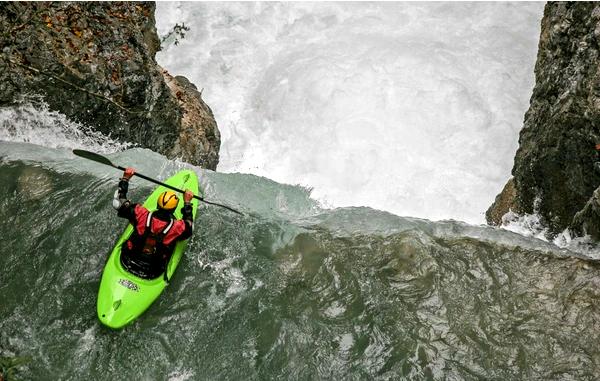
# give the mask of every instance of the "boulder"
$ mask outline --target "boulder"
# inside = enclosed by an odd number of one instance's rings
[[[486,220],[488,224],[496,226],[501,225],[503,216],[510,211],[518,213],[518,207],[516,203],[516,192],[513,177],[507,183],[501,193],[496,198],[493,204],[486,212]]]
[[[50,109],[61,112],[69,118],[121,141],[128,142],[210,169],[217,169],[220,135],[212,113],[192,84],[181,76],[176,80],[156,63],[155,54],[160,48],[154,18],[155,4],[146,2],[10,2],[0,4],[0,106],[12,105],[31,95],[40,96]]]

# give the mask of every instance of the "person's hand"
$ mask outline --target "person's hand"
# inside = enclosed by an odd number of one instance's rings
[[[129,180],[135,173],[135,169],[131,167],[129,167],[125,169],[123,176],[124,179]]]
[[[186,190],[184,193],[184,203],[190,203],[193,197],[193,194],[191,190],[187,189]]]

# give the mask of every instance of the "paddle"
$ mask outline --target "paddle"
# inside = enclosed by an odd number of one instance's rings
[[[74,149],[73,152],[76,155],[86,159],[110,166],[123,171],[125,170],[125,168],[114,164],[107,158],[99,154],[92,152],[78,149]],[[137,172],[133,175],[138,177],[181,193],[185,192],[182,190],[149,177]],[[238,214],[242,215],[244,214],[230,207],[220,204],[213,202],[208,201],[201,197],[196,195],[193,196],[193,197],[205,203],[212,205],[218,206],[226,209]]]

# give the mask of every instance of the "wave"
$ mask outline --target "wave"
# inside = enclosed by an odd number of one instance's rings
[[[0,347],[11,356],[31,356],[32,362],[23,366],[19,374],[31,379],[43,379],[51,369],[56,378],[68,380],[116,378],[213,379],[390,379],[507,378],[548,378],[558,352],[562,359],[558,377],[598,378],[600,371],[592,359],[596,357],[595,305],[597,261],[541,240],[498,229],[452,221],[437,222],[398,216],[368,208],[321,209],[306,188],[281,184],[254,175],[216,173],[169,160],[153,152],[137,148],[106,154],[121,165],[132,164],[149,176],[165,178],[183,166],[197,172],[208,199],[241,208],[245,217],[206,204],[199,210],[194,235],[171,285],[156,303],[131,326],[117,333],[101,328],[95,314],[97,288],[107,254],[125,225],[110,207],[119,172],[74,156],[67,148],[45,148],[26,143],[0,142],[0,221],[2,282],[0,286]],[[133,178],[129,197],[141,201],[153,186]],[[152,363],[147,362],[149,351],[155,354]]]

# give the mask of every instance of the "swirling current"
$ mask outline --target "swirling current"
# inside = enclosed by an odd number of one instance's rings
[[[551,244],[503,230],[451,221],[434,222],[397,216],[367,208],[321,209],[310,197],[310,191],[251,175],[215,173],[172,161],[147,150],[132,149],[108,155],[115,163],[134,166],[148,175],[164,179],[183,166],[196,170],[207,198],[244,210],[245,216],[238,216],[220,208],[204,205],[199,211],[193,238],[169,287],[152,307],[133,324],[117,332],[103,327],[96,317],[96,298],[102,270],[110,249],[126,224],[110,207],[119,172],[76,157],[67,148],[46,148],[26,143],[0,142],[0,357],[27,357],[30,361],[18,367],[18,378],[28,380],[475,380],[591,380],[600,378],[600,282],[598,261]],[[151,184],[134,178],[129,196],[140,201],[153,189]]]

